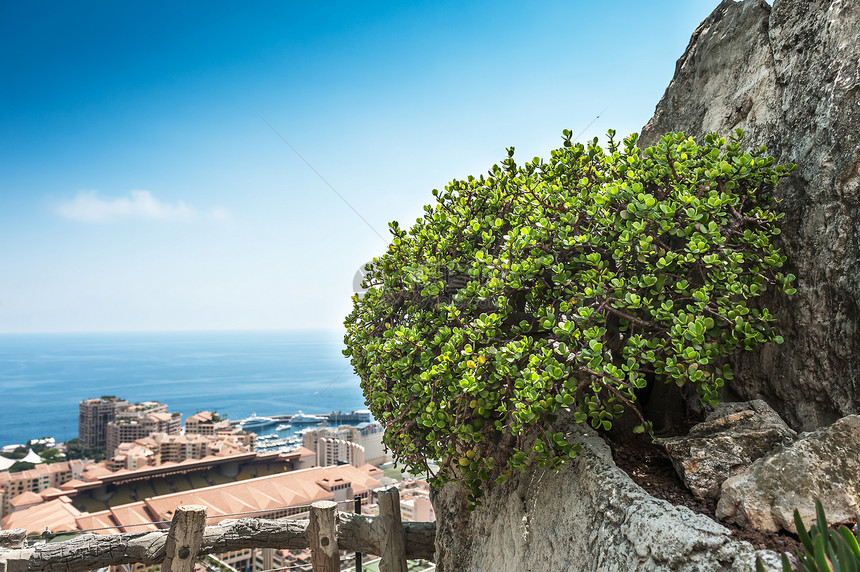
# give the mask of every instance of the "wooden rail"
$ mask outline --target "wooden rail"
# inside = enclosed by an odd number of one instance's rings
[[[381,556],[380,572],[400,572],[406,570],[406,559],[434,560],[436,525],[428,522],[400,522],[399,493],[395,487],[379,492],[380,517],[338,512],[329,501],[320,501],[311,505],[311,520],[272,520],[249,518],[223,521],[213,526],[202,526],[206,518],[205,506],[187,506],[177,508],[169,530],[111,535],[82,534],[68,541],[40,544],[25,548],[23,530],[3,531],[0,535],[0,572],[48,571],[81,572],[112,565],[139,563],[152,565],[162,563],[162,572],[184,572],[192,569],[198,555],[226,552],[250,548],[296,549],[312,548],[314,571],[340,570],[331,566],[333,553],[336,559],[339,550],[353,551]]]

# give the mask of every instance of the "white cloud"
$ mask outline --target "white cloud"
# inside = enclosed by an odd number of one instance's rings
[[[190,221],[201,218],[219,221],[229,220],[229,213],[223,207],[216,207],[208,212],[202,212],[180,201],[173,204],[159,201],[147,190],[131,190],[128,197],[100,197],[96,191],[81,191],[73,199],[55,203],[55,212],[64,218],[85,222],[110,222],[131,218],[165,221]]]

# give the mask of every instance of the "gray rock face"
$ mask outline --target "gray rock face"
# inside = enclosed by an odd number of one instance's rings
[[[437,518],[436,562],[439,571],[542,572],[552,570],[590,571],[754,571],[756,555],[762,557],[768,570],[779,570],[777,554],[767,551],[754,551],[749,543],[732,540],[729,530],[707,517],[650,496],[614,465],[608,446],[592,431],[577,426],[573,429],[583,449],[576,459],[560,473],[535,469],[515,476],[505,483],[494,487],[475,511],[466,511],[462,492],[453,483],[434,493],[433,502]]]
[[[778,188],[784,217],[781,247],[788,258],[788,270],[798,276],[797,293],[793,297],[771,294],[763,302],[776,315],[786,341],[780,346],[769,344],[759,352],[744,352],[734,364],[737,382],[734,388],[743,399],[765,398],[793,428],[808,430],[831,423],[846,415],[860,412],[860,311],[860,81],[860,2],[853,0],[776,0],[772,8],[762,0],[724,1],[695,32],[685,53],[677,63],[675,76],[641,135],[642,145],[654,144],[665,131],[682,131],[698,140],[711,131],[729,137],[738,126],[746,132],[745,145],[753,148],[764,143],[780,163],[798,163],[798,170]]]
[[[754,462],[748,471],[724,481],[716,513],[718,518],[744,526],[766,531],[787,530],[796,532],[792,513],[797,509],[806,526],[811,526],[815,520],[814,498],[820,499],[830,522],[835,523],[858,519],[860,511],[860,416],[853,415],[843,418],[830,426],[801,436],[796,442]]]
[[[657,440],[666,450],[678,474],[693,494],[702,499],[708,498],[719,499],[720,487],[727,478],[748,468],[753,461],[764,456],[776,446],[793,442],[797,435],[764,401],[755,400],[750,402],[719,404],[706,420],[692,428],[687,436],[666,438]]]

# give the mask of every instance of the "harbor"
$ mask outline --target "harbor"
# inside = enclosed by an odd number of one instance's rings
[[[251,416],[240,420],[231,421],[230,424],[243,430],[257,434],[255,449],[262,452],[291,452],[302,446],[302,435],[305,431],[315,429],[319,427],[337,427],[342,425],[359,426],[374,421],[369,410],[360,410],[347,413],[337,411],[326,414],[306,414],[300,410],[295,414],[287,414],[260,416],[254,411]]]

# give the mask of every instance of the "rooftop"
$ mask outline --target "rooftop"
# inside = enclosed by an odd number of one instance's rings
[[[102,534],[114,534],[122,531],[135,532],[156,529],[154,522],[170,520],[177,506],[192,504],[205,505],[213,518],[207,519],[207,524],[213,524],[238,513],[275,513],[290,507],[302,507],[318,500],[332,500],[336,497],[319,483],[351,483],[354,493],[362,493],[378,487],[380,483],[364,470],[348,465],[326,467],[317,467],[180,492],[154,496],[143,500],[89,513],[82,512],[73,507],[68,496],[62,496],[7,515],[2,521],[2,528],[25,528],[30,533],[40,533],[47,527],[53,532],[73,530],[102,529],[93,531]]]

